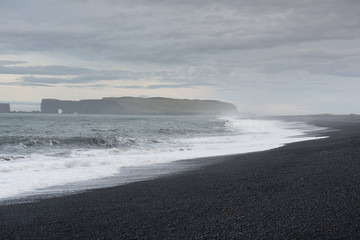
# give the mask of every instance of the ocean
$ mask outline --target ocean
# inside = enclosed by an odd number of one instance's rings
[[[112,115],[18,114],[0,114],[0,201],[6,201],[16,199],[27,199],[64,194],[96,188],[112,186],[156,177],[162,175],[186,170],[194,167],[194,161],[179,161],[181,160],[202,158],[202,164],[207,164],[203,157],[217,156],[267,150],[280,147],[287,143],[316,139],[320,137],[308,136],[308,132],[322,129],[299,122],[285,122],[278,120],[245,119],[240,117],[178,116],[134,116]]]

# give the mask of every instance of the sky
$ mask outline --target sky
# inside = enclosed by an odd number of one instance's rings
[[[95,99],[126,96],[143,97],[165,97],[195,99],[213,99],[231,102],[237,105],[239,111],[261,114],[303,114],[332,113],[337,114],[360,113],[360,0],[354,0],[192,0],[0,0],[0,102],[10,102],[12,111],[27,110],[39,110],[42,98],[54,98],[66,100]]]

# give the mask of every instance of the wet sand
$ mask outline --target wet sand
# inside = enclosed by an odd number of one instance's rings
[[[360,239],[360,116],[309,116],[307,117],[290,117],[285,119],[307,122],[337,130],[321,133],[331,137],[324,139],[290,144],[284,147],[267,151],[231,156],[217,157],[215,163],[192,171],[111,188],[107,188],[30,203],[0,206],[0,239]]]

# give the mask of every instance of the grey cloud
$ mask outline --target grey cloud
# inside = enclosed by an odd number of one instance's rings
[[[54,66],[56,65],[50,66],[6,66],[9,65],[16,65],[21,63],[25,63],[27,62],[15,61],[0,61],[0,74],[20,74],[53,75],[75,75],[89,73],[93,72],[93,70],[87,68],[83,68],[67,66]]]
[[[26,77],[21,77],[23,78],[18,80],[22,80],[22,83],[25,84],[57,84],[61,83],[68,82],[68,80],[64,78],[52,78],[40,77],[28,76],[24,76]]]
[[[159,85],[154,85],[142,86],[138,85],[126,86],[117,86],[117,88],[121,88],[136,89],[153,89],[170,88],[191,88],[195,86],[196,85],[190,84],[157,84]],[[198,83],[197,86],[199,86]]]
[[[25,83],[39,83],[54,84],[58,84],[65,83],[63,84],[78,83],[87,83],[100,81],[105,80],[117,80],[124,79],[128,80],[130,79],[135,80],[138,78],[133,74],[129,74],[129,75],[116,72],[109,71],[109,72],[105,71],[101,71],[93,74],[87,74],[74,77],[41,77],[29,76],[25,76],[20,79],[21,80]]]
[[[104,87],[108,87],[108,85],[102,84],[91,84],[87,85],[88,88],[97,89],[103,89]],[[81,85],[72,85],[70,84],[65,86],[68,88],[78,88],[80,89],[84,87]]]
[[[135,80],[144,75],[149,75],[149,73],[139,72],[135,72],[120,70],[98,70],[87,68],[54,65],[46,66],[15,66],[27,62],[19,61],[6,61],[0,60],[0,74],[30,75],[31,76],[24,76],[18,80],[29,83],[45,83],[49,84],[68,83],[83,83],[99,81],[104,80],[118,80],[120,79]],[[40,75],[45,75],[62,76],[60,77],[37,77]],[[65,77],[69,75],[73,76],[75,77]]]
[[[53,85],[41,83],[31,82],[25,82],[17,81],[19,82],[9,81],[11,82],[1,83],[0,84],[0,85],[7,86],[33,86],[40,87],[38,86],[43,87],[53,87]]]
[[[18,84],[22,86],[39,87],[54,87],[53,85],[40,83],[23,82],[22,82],[21,84]]]
[[[136,81],[140,79],[149,80],[153,77],[155,77],[162,81],[168,81],[178,83],[173,85],[169,83],[168,87],[187,86],[186,84],[182,84],[188,79],[192,79],[196,78],[199,80],[196,84],[200,84],[201,80],[204,76],[200,77],[202,75],[198,73],[192,76],[188,75],[184,77],[185,72],[138,72],[115,70],[93,70],[92,72],[83,74],[79,74],[78,76],[72,77],[60,76],[63,75],[58,73],[59,77],[46,77],[30,75],[24,76],[17,79],[21,82],[27,83],[58,84],[72,84],[89,83],[101,81],[131,80]],[[165,85],[151,85],[154,88],[167,86]],[[33,71],[37,75],[42,75],[37,71]],[[56,75],[54,72],[52,75]]]
[[[65,26],[60,20],[53,22],[50,27],[45,23],[43,28],[28,23],[26,30],[15,30],[20,28],[16,28],[1,30],[0,44],[2,52],[60,51],[87,58],[120,61],[161,63],[161,64],[188,63],[209,58],[215,58],[219,52],[238,51],[245,49],[268,48],[295,43],[319,40],[346,39],[360,38],[360,30],[358,26],[360,19],[358,2],[346,0],[341,2],[333,0],[303,1],[294,0],[284,1],[277,0],[269,1],[167,1],[90,1],[69,1],[67,6],[63,4],[61,10],[75,8],[70,13],[62,12],[53,14],[64,14],[70,24]],[[78,16],[74,15],[75,9],[85,8],[85,12]]]
[[[28,62],[22,61],[14,61],[4,60],[0,60],[0,67],[6,66],[9,65],[14,65],[27,63]]]
[[[132,80],[132,81],[157,79],[158,81],[175,83],[174,85],[170,84],[168,86],[162,85],[153,85],[152,88],[184,86],[191,86],[187,83],[192,81],[192,84],[209,85],[214,85],[221,76],[228,73],[214,69],[210,66],[205,68],[199,67],[195,68],[189,67],[183,67],[177,70],[171,69],[167,71],[141,71],[111,70],[98,70],[86,68],[81,68],[62,66],[19,66],[8,66],[0,64],[0,74],[17,74],[24,75],[18,78],[19,82],[36,84],[85,84],[102,81]]]
[[[309,48],[305,49],[298,49],[291,52],[285,53],[284,56],[291,58],[327,58],[332,59],[347,58],[360,57],[360,49],[342,50],[332,50],[324,48]]]
[[[317,48],[315,49],[299,49],[292,52],[288,52],[277,58],[266,61],[258,65],[258,68],[262,71],[268,73],[279,73],[287,71],[304,71],[315,74],[333,75],[335,76],[357,78],[360,76],[360,70],[358,66],[360,66],[360,49],[348,50],[331,50],[323,48]]]
[[[164,84],[163,85],[159,84],[160,85],[151,85],[147,86],[147,89],[153,89],[168,88],[191,88],[195,85],[191,84],[180,84],[176,85]]]
[[[0,82],[0,85],[6,86],[19,85],[21,84],[18,82],[8,81],[10,82]]]

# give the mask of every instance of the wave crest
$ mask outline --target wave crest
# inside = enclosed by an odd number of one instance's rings
[[[19,137],[17,138],[4,138],[0,143],[0,150],[15,146],[23,148],[33,148],[46,147],[59,148],[63,147],[70,148],[118,148],[130,147],[135,145],[139,143],[139,140],[135,138],[123,137],[84,137],[58,138],[25,138]],[[158,140],[150,140],[153,142],[158,142]]]

